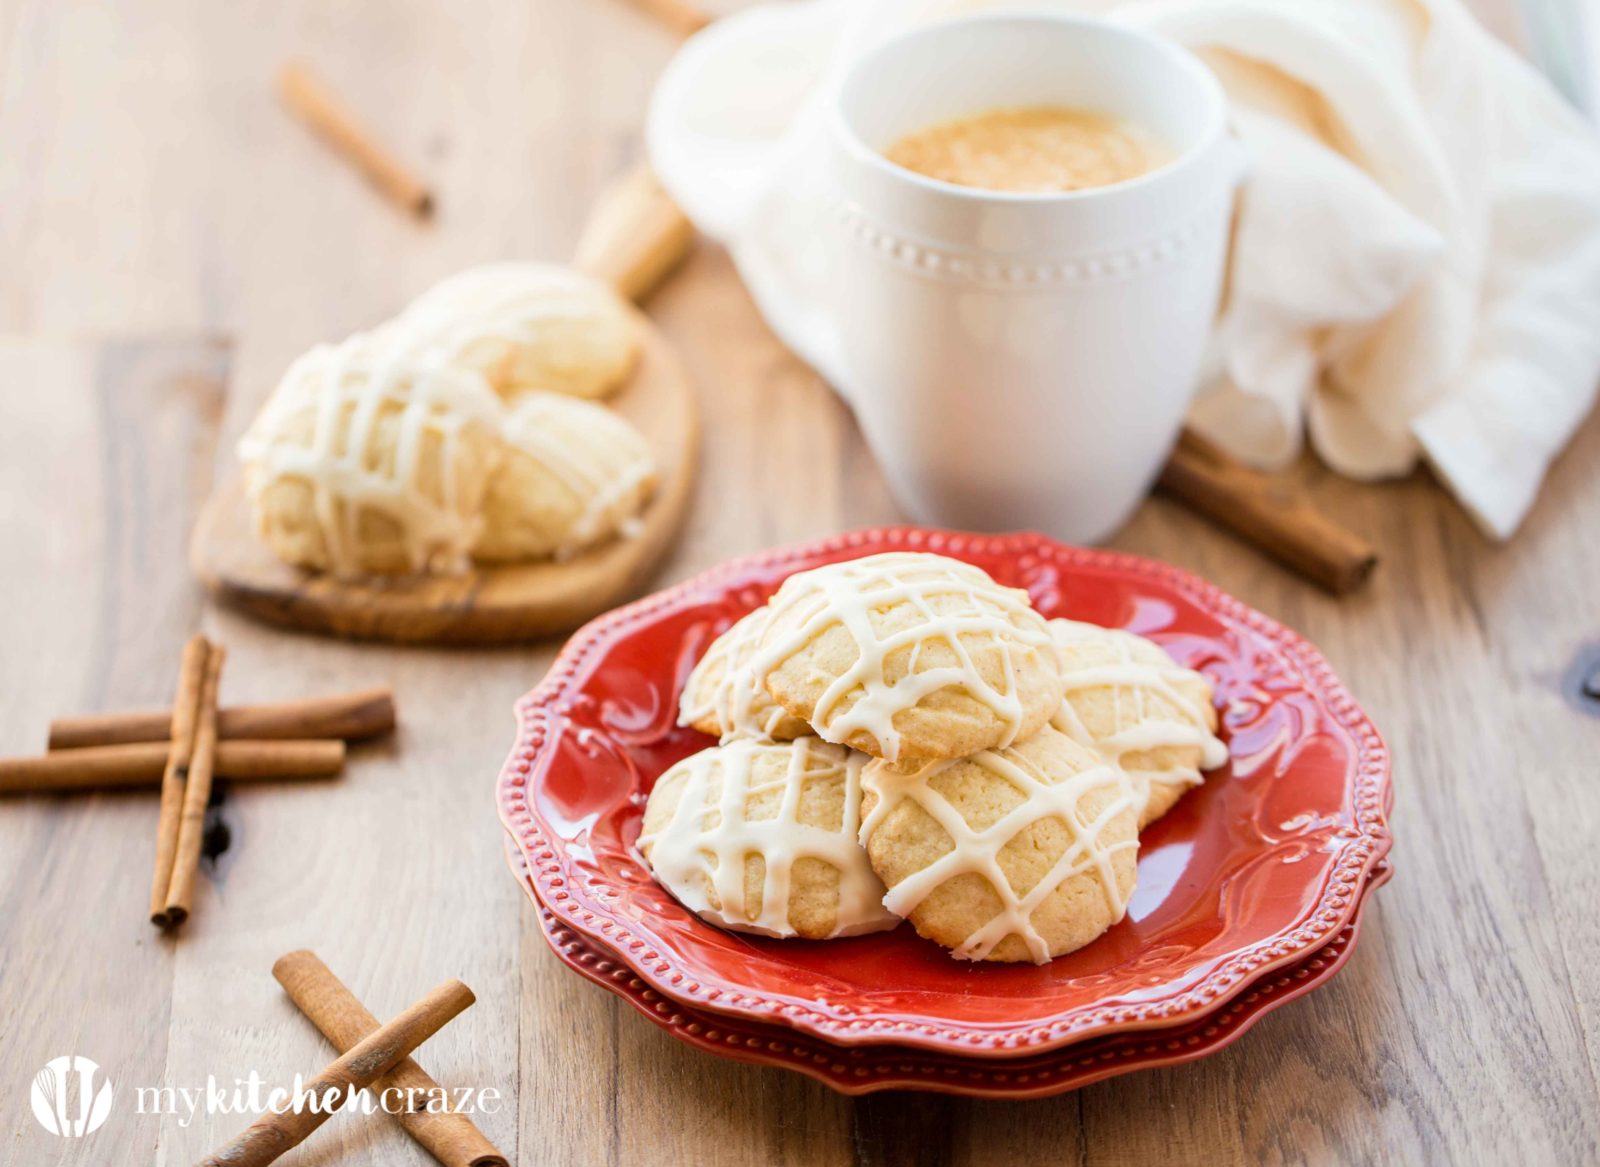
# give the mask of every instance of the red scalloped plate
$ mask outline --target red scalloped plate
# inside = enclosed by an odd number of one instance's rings
[[[1187,572],[1135,556],[1063,546],[1036,535],[983,536],[891,527],[742,559],[602,617],[573,636],[541,684],[517,704],[518,738],[500,775],[500,818],[527,858],[537,896],[573,932],[617,956],[651,989],[691,1009],[787,1026],[838,1045],[895,1045],[976,1057],[1014,1058],[1112,1034],[1187,1024],[1216,1010],[1273,969],[1298,963],[1330,943],[1356,915],[1368,874],[1389,850],[1389,757],[1380,736],[1317,651],[1297,635]],[[719,931],[687,912],[651,879],[634,850],[645,796],[666,767],[713,741],[674,724],[680,686],[711,640],[798,570],[887,550],[927,550],[975,563],[1003,583],[1026,588],[1040,612],[1139,631],[1213,680],[1232,760],[1142,836],[1138,884],[1127,919],[1091,945],[1043,966],[959,963],[906,927],[872,936],[818,943],[770,940]]]
[[[1206,1016],[1173,1028],[1146,1033],[1114,1035],[1051,1052],[1006,1060],[980,1059],[887,1045],[840,1047],[786,1028],[691,1009],[656,993],[611,952],[568,929],[540,902],[527,874],[526,860],[508,835],[506,842],[508,862],[535,906],[543,936],[559,960],[586,979],[614,993],[668,1034],[702,1051],[741,1062],[787,1069],[808,1075],[844,1094],[861,1095],[896,1088],[1015,1100],[1052,1096],[1129,1072],[1181,1064],[1212,1054],[1242,1037],[1262,1016],[1325,983],[1341,968],[1353,950],[1360,913],[1325,946],[1306,959],[1266,974],[1244,993]],[[1381,862],[1370,875],[1363,896],[1387,880],[1392,868]]]

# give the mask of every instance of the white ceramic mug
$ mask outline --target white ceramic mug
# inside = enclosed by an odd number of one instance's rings
[[[852,405],[895,493],[916,521],[980,530],[1029,528],[1072,541],[1093,542],[1119,527],[1150,487],[1178,434],[1215,316],[1241,155],[1227,131],[1225,99],[1215,77],[1187,51],[1143,32],[1089,18],[1010,12],[924,25],[868,50],[827,84],[820,100],[819,214],[767,223],[761,246],[807,249],[813,277],[784,284],[749,246],[734,249],[763,309],[785,338],[830,376]],[[881,151],[904,135],[937,122],[997,108],[1042,105],[1097,109],[1151,131],[1174,152],[1170,164],[1125,183],[1073,192],[1036,194],[981,190],[934,181],[887,162]],[[670,188],[690,196],[717,168],[703,151],[691,172],[655,124],[652,145]],[[722,174],[724,189],[756,188],[758,170],[779,165],[769,157]],[[663,89],[693,90],[692,62]]]

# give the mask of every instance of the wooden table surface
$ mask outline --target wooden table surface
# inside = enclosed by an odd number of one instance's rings
[[[184,636],[201,627],[229,646],[224,700],[264,700],[387,682],[396,690],[403,726],[393,743],[360,749],[339,783],[236,790],[224,807],[233,843],[204,881],[194,919],[176,938],[158,935],[143,918],[157,803],[143,794],[9,800],[0,809],[0,1160],[7,1164],[188,1164],[246,1124],[240,1115],[138,1116],[135,1088],[313,1073],[331,1054],[269,976],[275,956],[311,946],[382,1016],[452,975],[474,987],[479,1004],[424,1047],[420,1059],[442,1082],[499,1089],[506,1102],[479,1122],[516,1162],[1107,1163],[1248,1161],[1579,1162],[1600,1157],[1600,1070],[1600,719],[1563,692],[1580,649],[1600,650],[1600,421],[1592,419],[1557,466],[1526,528],[1507,546],[1490,545],[1427,477],[1365,488],[1304,468],[1318,502],[1379,544],[1385,561],[1366,592],[1330,600],[1163,499],[1150,502],[1112,545],[1192,568],[1319,643],[1386,733],[1395,757],[1397,878],[1376,896],[1354,959],[1328,987],[1271,1015],[1228,1051],[1187,1067],[1125,1076],[1051,1101],[999,1104],[895,1093],[851,1101],[793,1073],[745,1068],[686,1049],[555,962],[504,864],[491,787],[512,731],[510,703],[540,678],[556,646],[449,652],[346,644],[272,631],[207,605],[185,571],[184,544],[195,510],[240,428],[289,360],[310,344],[372,324],[435,279],[477,260],[565,256],[594,193],[638,157],[640,116],[672,38],[615,0],[544,0],[454,6],[438,0],[245,3],[0,0],[0,752],[38,751],[51,715],[165,703]],[[847,410],[767,333],[724,255],[706,246],[651,307],[697,379],[709,425],[696,506],[663,584],[743,552],[898,517]],[[272,78],[288,57],[307,59],[438,184],[440,219],[421,228],[383,205],[274,104]],[[50,1137],[28,1116],[27,1083],[48,1059],[73,1052],[100,1062],[120,1093],[109,1123],[79,1143]],[[285,1163],[427,1163],[388,1119],[340,1116]]]

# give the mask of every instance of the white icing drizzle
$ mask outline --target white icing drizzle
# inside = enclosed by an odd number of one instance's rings
[[[950,852],[889,888],[883,905],[900,916],[909,916],[928,895],[946,882],[966,874],[976,874],[987,880],[1002,903],[1002,910],[951,951],[957,959],[983,960],[1009,935],[1019,936],[1034,963],[1045,964],[1052,958],[1047,939],[1033,926],[1032,914],[1063,883],[1085,873],[1094,873],[1114,923],[1125,917],[1128,901],[1116,879],[1113,863],[1116,854],[1138,848],[1137,834],[1111,841],[1104,837],[1107,828],[1125,811],[1137,812],[1139,799],[1127,777],[1117,768],[1103,762],[1059,781],[1013,750],[990,750],[965,759],[935,761],[907,771],[875,760],[864,771],[863,784],[878,800],[861,824],[860,838],[864,846],[889,815],[904,801],[913,801],[940,825],[954,845]],[[986,828],[974,829],[956,807],[928,783],[940,771],[962,764],[976,765],[1010,784],[1024,796],[1022,802]],[[1072,840],[1051,868],[1025,895],[1017,895],[1000,866],[1000,853],[1011,839],[1035,823],[1053,817],[1065,823]],[[1077,811],[1081,799],[1103,788],[1118,792],[1090,823],[1081,823]]]
[[[1201,751],[1201,767],[1180,766],[1165,770],[1128,770],[1140,799],[1141,816],[1153,783],[1186,787],[1202,784],[1201,770],[1215,769],[1228,761],[1228,748],[1210,728],[1212,708],[1199,694],[1211,692],[1204,676],[1171,660],[1157,644],[1127,631],[1057,618],[1048,622],[1059,649],[1088,644],[1104,647],[1112,659],[1101,665],[1071,665],[1063,658],[1062,671],[1065,700],[1051,725],[1125,770],[1126,756],[1167,748],[1196,747]],[[1099,739],[1089,732],[1071,702],[1072,694],[1096,688],[1112,689],[1118,731]],[[1180,713],[1181,721],[1150,701],[1151,695],[1157,695]],[[1185,681],[1202,683],[1186,687]]]
[[[750,662],[771,617],[771,610],[764,606],[748,613],[718,637],[690,673],[680,700],[679,724],[686,726],[713,719],[720,728],[723,743],[740,738],[771,740],[776,736],[793,737],[806,731],[803,724],[770,698]]]
[[[1013,648],[1027,646],[1051,651],[1053,643],[1045,622],[1032,608],[1026,591],[1001,587],[978,567],[934,554],[893,552],[827,565],[790,577],[771,600],[772,618],[750,668],[763,679],[836,623],[846,628],[859,650],[856,661],[826,686],[809,718],[816,733],[828,741],[844,742],[860,731],[875,739],[884,760],[899,759],[903,738],[893,718],[939,690],[955,687],[989,708],[1008,728],[998,745],[1010,745],[1024,722],[1025,712],[1019,696]],[[982,677],[965,638],[984,637],[1005,647],[1003,683],[997,688]],[[881,636],[873,620],[873,611],[899,602],[914,606],[923,618],[900,631]],[[947,645],[958,660],[955,665],[917,669],[923,646],[936,641]],[[906,674],[892,684],[885,676],[885,662],[891,654],[909,647],[912,654]],[[957,612],[936,613],[930,605],[933,598],[950,596],[965,601]],[[775,631],[785,620],[793,625],[785,635]],[[854,692],[858,696],[846,710],[840,704]]]
[[[551,346],[550,329],[568,321],[581,325],[600,320],[615,321],[620,335],[632,342],[626,313],[616,293],[600,281],[572,269],[551,264],[506,262],[477,266],[440,282],[407,307],[395,323],[453,362],[483,340],[493,340],[517,347]],[[554,385],[524,388],[560,388]]]
[[[556,559],[565,558],[614,534],[629,536],[637,531],[636,514],[656,473],[655,461],[646,441],[626,420],[602,405],[557,393],[531,392],[516,399],[505,424],[505,438],[542,465],[579,500],[581,511],[555,552]]]
[[[657,782],[686,784],[670,819],[656,831],[640,835],[637,845],[660,883],[691,911],[723,928],[778,937],[797,935],[789,917],[792,872],[797,860],[809,857],[828,863],[839,872],[837,922],[833,937],[854,935],[895,927],[899,919],[882,906],[884,888],[855,839],[860,820],[862,755],[811,737],[777,745],[744,739],[702,751],[674,765]],[[799,822],[797,818],[805,785],[820,781],[840,781],[844,788],[843,817],[838,831]],[[751,854],[761,855],[766,869],[760,904],[749,904],[745,894],[745,860]],[[750,819],[745,812],[750,801],[775,789],[783,793],[775,817]],[[754,774],[757,759],[777,759],[777,778],[756,782]]]
[[[412,570],[463,570],[480,522],[474,511],[478,501],[459,498],[458,475],[462,431],[470,425],[498,426],[501,403],[479,374],[452,369],[402,334],[385,333],[358,334],[337,345],[318,345],[291,366],[237,447],[260,522],[260,494],[273,482],[290,477],[308,482],[332,571],[346,577],[363,573],[356,527],[363,509],[380,510],[398,523]],[[375,470],[377,424],[393,406],[398,406],[398,428],[392,473]],[[439,498],[422,489],[422,454],[429,435],[439,438]],[[309,446],[289,438],[295,418],[314,410],[314,424]]]

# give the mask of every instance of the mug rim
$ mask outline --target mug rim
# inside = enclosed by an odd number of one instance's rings
[[[960,202],[1003,205],[1044,206],[1090,201],[1120,195],[1162,183],[1204,155],[1227,131],[1227,100],[1219,80],[1192,51],[1177,42],[1134,26],[1092,16],[1008,8],[940,20],[907,29],[869,48],[842,72],[827,102],[832,133],[855,162],[868,166],[890,178]],[[1059,191],[1013,191],[964,185],[934,178],[895,163],[863,140],[844,109],[844,97],[865,70],[881,56],[915,39],[974,24],[1030,23],[1060,26],[1123,37],[1151,47],[1197,82],[1211,104],[1209,123],[1193,142],[1163,164],[1129,179],[1102,185]]]

